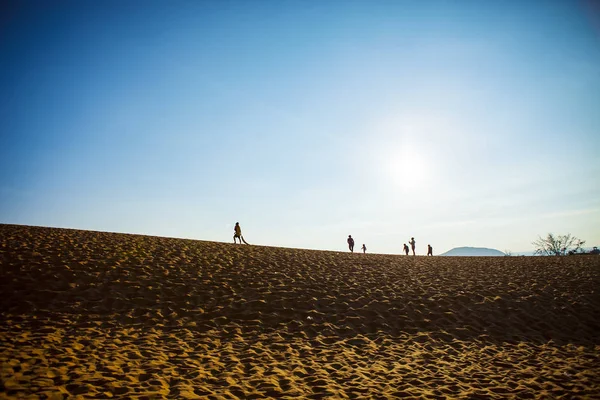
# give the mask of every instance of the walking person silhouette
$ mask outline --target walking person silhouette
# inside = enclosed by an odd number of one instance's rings
[[[354,244],[354,239],[350,236],[352,235],[349,235],[347,241],[347,242],[349,246],[350,251],[353,252]]]
[[[245,240],[242,235],[241,228],[239,224],[239,222],[236,222],[234,229],[234,234],[233,238],[234,240],[234,244],[237,243],[235,238],[239,239],[240,242],[238,243],[242,244],[242,240],[244,244],[248,244]]]
[[[427,256],[433,256],[433,250],[431,245],[429,243],[428,245],[428,249]]]
[[[409,254],[409,248],[404,242],[403,249],[403,250],[408,257]]]
[[[409,243],[411,246],[412,251],[413,255],[413,256],[417,254],[415,254],[415,249],[416,243],[414,239],[414,237],[412,237],[410,242]]]
[[[361,249],[363,250],[363,254],[367,253],[366,252],[366,248],[367,249],[365,245],[366,244],[363,244]]]

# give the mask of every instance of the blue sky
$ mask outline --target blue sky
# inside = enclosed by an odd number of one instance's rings
[[[538,235],[569,233],[600,246],[600,8],[591,1],[330,1],[8,1],[0,14],[0,145],[0,222],[192,238],[216,241],[231,241],[234,222],[240,221],[246,240],[255,244],[345,251],[348,233],[372,252],[397,254],[413,235],[422,255],[430,242],[437,254],[458,246],[478,246],[527,252]]]

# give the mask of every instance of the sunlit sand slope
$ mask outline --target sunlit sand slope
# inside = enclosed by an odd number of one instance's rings
[[[501,257],[479,258],[415,257],[302,250],[61,229],[0,225],[0,398],[133,398],[458,398],[600,398],[600,257]]]

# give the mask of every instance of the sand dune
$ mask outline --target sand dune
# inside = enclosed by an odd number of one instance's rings
[[[41,398],[60,399],[91,398],[360,398],[600,398],[600,257],[415,257],[302,250],[50,228],[0,225],[0,376],[2,383],[0,398]]]

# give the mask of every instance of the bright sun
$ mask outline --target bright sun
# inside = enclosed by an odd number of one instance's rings
[[[389,158],[386,168],[390,178],[394,183],[398,187],[405,190],[412,190],[424,187],[428,184],[427,180],[430,176],[430,164],[428,159],[418,152],[411,148],[405,148]]]

